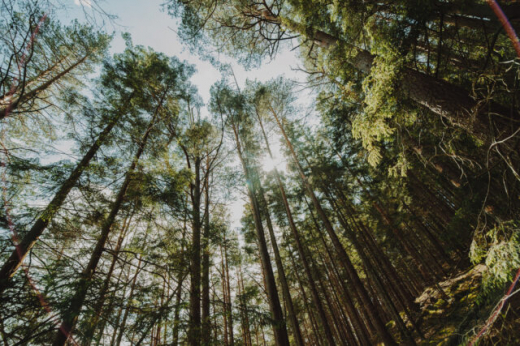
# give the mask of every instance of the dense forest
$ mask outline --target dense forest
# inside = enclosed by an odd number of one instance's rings
[[[192,63],[133,42],[131,35],[124,33],[125,50],[110,50],[115,35],[106,27],[118,14],[103,11],[103,1],[78,1],[86,13],[73,20],[62,13],[65,0],[2,0],[0,4],[0,179],[0,345],[278,345],[520,345],[520,189],[520,39],[520,3],[506,0],[413,0],[374,1],[328,0],[165,0],[157,12],[167,13],[186,49],[218,69],[221,79],[211,86],[211,97],[205,103],[192,79],[198,73]],[[295,51],[302,82],[281,76],[264,82],[253,78],[239,84],[233,63],[249,70],[272,67],[281,52]]]

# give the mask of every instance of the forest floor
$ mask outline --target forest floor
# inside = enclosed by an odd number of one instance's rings
[[[424,345],[435,345],[444,346],[465,345],[482,327],[503,295],[503,292],[497,292],[491,297],[483,298],[482,279],[488,269],[485,265],[479,264],[448,279],[426,289],[416,301],[420,308],[421,314],[419,321],[420,327],[426,338],[417,344]],[[520,295],[511,297],[491,329],[480,341],[478,345],[520,345]]]

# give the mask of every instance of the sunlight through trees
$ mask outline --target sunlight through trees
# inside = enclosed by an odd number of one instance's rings
[[[111,33],[120,24],[100,0],[5,0],[0,3],[0,183],[3,189],[0,216],[0,345],[246,345],[519,345],[520,211],[520,122],[519,105],[520,56],[516,56],[514,30],[520,30],[520,5],[510,1],[449,0],[365,2],[302,0],[272,0],[260,2],[245,0],[166,0],[161,8],[186,51],[170,55],[134,40],[129,33]],[[295,57],[294,68],[285,75],[269,78],[281,65],[279,56]],[[166,33],[143,15],[143,22],[133,25],[156,30],[150,42]],[[121,11],[139,11],[136,3],[129,1]],[[495,15],[499,5],[508,21]],[[211,66],[201,73],[196,66]]]

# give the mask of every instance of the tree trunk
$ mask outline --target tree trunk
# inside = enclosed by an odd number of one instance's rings
[[[510,132],[504,119],[518,116],[518,112],[511,113],[507,108],[489,101],[489,107],[482,107],[481,103],[473,99],[466,90],[443,80],[422,73],[409,68],[404,68],[400,84],[401,92],[420,105],[425,107],[434,113],[446,118],[454,125],[467,131],[483,143],[490,144],[492,138],[489,125],[488,114],[498,113],[499,117],[493,117],[499,128],[499,132]],[[353,67],[366,74],[370,73],[373,65],[375,56],[365,50],[352,46],[345,42],[340,42],[350,49],[357,52],[348,62]],[[310,30],[304,30],[302,25],[285,18],[283,20],[264,11],[261,15],[263,19],[272,22],[282,25],[304,36],[309,36]],[[315,33],[311,38],[318,45],[324,48],[330,48],[340,43],[338,38],[319,30],[311,30]]]
[[[179,281],[178,288],[176,291],[176,303],[174,313],[173,330],[172,335],[173,333],[173,338],[172,345],[174,346],[178,346],[179,342],[179,334],[181,302],[182,294],[182,285],[184,281],[185,276],[181,273],[183,272],[181,270],[179,273]]]
[[[202,345],[207,346],[211,344],[211,336],[210,329],[211,331],[210,314],[210,284],[209,280],[210,264],[210,248],[209,250],[210,243],[209,239],[210,233],[210,209],[209,186],[209,163],[206,168],[205,186],[205,190],[204,194],[205,200],[204,224],[203,231],[202,258],[202,330],[204,331],[202,334]]]
[[[97,339],[96,345],[99,346],[103,338],[104,331],[108,320],[108,315],[109,317],[113,310],[114,299],[116,294],[116,292],[120,292],[118,288],[121,281],[121,278],[123,274],[124,268],[124,263],[120,269],[120,272],[117,279],[116,288],[112,294],[108,306],[104,309],[103,309],[106,316],[106,318],[103,318],[101,324],[99,328],[99,335]],[[121,312],[121,310],[120,310],[117,317],[117,321],[115,325],[118,325],[119,320]],[[122,291],[123,295],[126,290],[126,286],[128,285],[125,285]],[[87,340],[90,346],[90,344],[92,340]]]
[[[263,189],[261,185],[259,185],[259,190],[258,194],[260,198],[262,209],[263,209],[270,237],[278,273],[278,277],[282,287],[282,291],[287,308],[288,314],[288,318],[291,323],[296,344],[302,346],[304,345],[298,320],[295,311],[288,284],[275,235],[267,203]]]
[[[67,310],[64,315],[53,345],[58,346],[64,345],[71,334],[78,318],[96,269],[101,257],[112,226],[123,203],[135,169],[143,152],[151,131],[156,122],[157,112],[156,112],[141,139],[138,149],[126,174],[125,179],[113,203],[109,214],[102,226],[101,233],[87,266],[81,274],[79,281],[76,286],[76,291]]]
[[[244,342],[246,346],[252,346],[251,334],[250,329],[250,323],[247,302],[242,297],[242,307],[244,319]],[[245,290],[243,276],[242,268],[240,265],[239,270],[239,281],[238,286],[241,287],[241,291],[243,294]],[[240,296],[240,291],[239,294]]]
[[[118,333],[118,328],[121,326],[119,322],[120,322],[121,315],[123,312],[124,307],[122,304],[119,308],[114,326],[110,343],[110,345],[115,345],[115,341],[117,338]],[[126,276],[125,284],[122,293],[122,300],[124,300],[128,284],[127,283],[130,278],[131,271],[131,267],[128,267],[128,272]],[[101,339],[101,336],[96,344],[96,346],[100,346],[102,337]]]
[[[190,251],[190,310],[189,319],[188,344],[192,346],[198,346],[201,342],[201,286],[200,288],[201,280],[201,215],[200,211],[201,203],[201,182],[200,169],[201,161],[200,157],[196,157],[194,162],[195,176],[195,182],[191,184],[192,216],[192,243]]]
[[[324,192],[327,194],[332,206],[335,207],[338,214],[338,218],[345,230],[349,239],[354,246],[364,266],[365,272],[375,285],[376,297],[380,298],[382,305],[396,323],[405,343],[409,345],[415,345],[415,342],[410,332],[399,314],[394,302],[389,295],[387,290],[394,288],[392,287],[385,287],[385,283],[381,274],[385,274],[385,272],[379,271],[378,273],[377,268],[382,269],[379,263],[373,263],[370,258],[374,254],[367,250],[371,249],[365,244],[361,245],[351,227],[347,222],[338,207],[328,193],[328,191]],[[386,276],[386,279],[390,284],[390,280]]]
[[[123,319],[120,325],[120,329],[116,342],[111,344],[112,345],[120,346],[124,333],[126,326],[126,322],[131,308],[133,295],[135,288],[137,280],[137,278],[140,272],[141,268],[142,259],[142,255],[140,255],[138,261],[138,262],[134,276],[132,280],[132,284],[129,295],[128,300],[127,298],[128,303],[126,306],[124,316],[123,314]]]
[[[175,293],[168,297],[168,299],[163,303],[162,301],[158,311],[155,312],[151,322],[146,329],[139,340],[135,344],[135,346],[140,346],[150,331],[152,329],[151,345],[157,345],[160,341],[160,321],[162,317],[163,313],[165,309],[170,303],[172,299],[177,295]],[[155,324],[159,324],[156,332],[154,332],[154,328]],[[181,286],[179,285],[177,289],[180,290]]]
[[[129,227],[131,220],[132,216],[127,216],[123,222],[123,227],[122,225],[121,231],[112,255],[112,261],[109,270],[105,279],[102,287],[98,294],[98,298],[96,304],[94,308],[94,315],[91,319],[84,332],[84,336],[86,340],[87,344],[89,344],[94,334],[96,327],[98,324],[109,287],[112,276],[121,246]]]
[[[228,307],[227,284],[225,266],[225,258],[222,244],[220,247],[221,257],[221,279],[222,285],[223,305],[222,303],[223,311],[223,319],[224,329],[223,331],[224,345],[227,346],[229,345],[228,328]]]
[[[353,286],[358,293],[362,304],[372,323],[377,331],[379,337],[388,345],[396,345],[395,341],[388,331],[385,325],[377,313],[363,284],[355,268],[352,263],[325,212],[322,208],[310,184],[309,184],[301,166],[295,151],[274,109],[271,107],[272,113],[282,133],[288,147],[298,168],[303,184],[320,218],[323,223],[328,234],[341,264],[347,273]]]
[[[290,228],[298,251],[299,256],[302,262],[306,276],[310,286],[313,303],[318,311],[318,315],[326,337],[327,341],[330,345],[334,345],[334,339],[327,320],[325,312],[317,290],[304,247],[300,239],[299,233],[296,227],[288,201],[286,193],[278,171],[275,166],[274,171],[278,186],[280,190]],[[267,137],[260,117],[257,113],[258,118],[269,155],[273,160],[273,157]]]
[[[232,124],[238,153],[244,172],[247,182],[249,199],[251,203],[251,207],[254,219],[256,234],[257,235],[261,261],[266,282],[266,286],[271,314],[273,319],[273,329],[276,346],[288,346],[289,342],[285,323],[279,298],[274,275],[271,264],[264,231],[262,224],[258,202],[256,198],[256,191],[258,187],[258,178],[256,174],[245,161],[241,144],[236,126]]]
[[[77,182],[89,163],[108,136],[113,128],[125,113],[126,107],[112,118],[100,134],[89,150],[71,173],[68,178],[61,186],[51,201],[37,219],[29,231],[15,248],[0,270],[0,295],[9,285],[12,278],[23,262],[24,259],[42,234],[52,219],[60,209],[71,190]]]
[[[339,271],[338,265],[336,259],[337,257],[332,254],[322,232],[317,220],[313,214],[311,204],[305,199],[308,208],[309,214],[315,226],[316,233],[326,252],[327,256],[325,256],[330,264],[329,267],[332,268],[332,273],[338,282],[341,288],[343,305],[344,306],[351,321],[354,327],[355,335],[361,345],[371,344],[370,338],[370,334],[368,330],[368,321],[361,315],[362,309],[356,309],[356,307],[351,296],[357,296],[355,290],[349,290]]]
[[[316,339],[316,345],[321,346],[322,337],[321,337],[319,328],[315,320],[315,316],[308,302],[308,300],[302,280],[299,274],[299,269],[296,264],[292,251],[288,251],[293,267],[294,271],[302,296],[304,304],[305,309],[309,318],[310,323],[313,331],[313,335]]]
[[[234,346],[234,334],[233,319],[233,315],[231,297],[231,287],[230,289],[231,281],[229,275],[229,265],[227,248],[227,244],[225,234],[224,235],[224,253],[225,271],[224,275],[225,275],[227,295],[228,316],[229,338],[231,346]]]

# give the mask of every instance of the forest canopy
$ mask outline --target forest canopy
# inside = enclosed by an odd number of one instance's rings
[[[520,345],[520,166],[520,39],[520,3],[504,0],[402,0],[373,2],[306,0],[164,0],[149,19],[132,0],[119,11],[136,15],[144,23],[134,23],[138,31],[150,26],[155,32],[135,40],[105,2],[94,0],[3,0],[0,4],[0,178],[2,201],[0,212],[0,343],[4,345],[311,345]],[[172,55],[152,47],[160,39],[172,46],[180,42],[184,50]],[[269,78],[283,64],[280,56],[289,56],[294,70]],[[154,23],[163,15],[178,41],[174,41]]]

